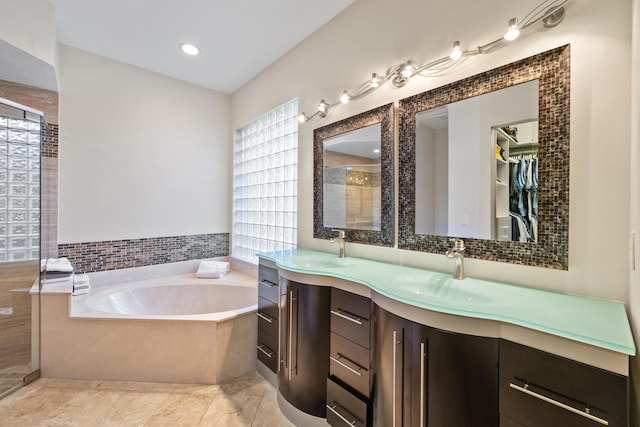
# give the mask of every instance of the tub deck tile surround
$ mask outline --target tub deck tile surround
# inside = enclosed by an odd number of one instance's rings
[[[94,272],[146,266],[209,258],[229,256],[229,233],[214,233],[209,234],[132,239],[92,242],[58,244],[58,256],[69,258],[79,271],[87,272]]]
[[[294,426],[280,413],[277,407],[274,388],[255,372],[251,372],[219,385],[210,385],[72,380],[42,378],[12,394],[0,401],[1,425],[34,427],[59,425],[70,426],[174,426],[187,427],[191,426],[288,427]]]

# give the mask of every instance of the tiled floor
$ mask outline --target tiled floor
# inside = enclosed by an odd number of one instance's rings
[[[254,371],[228,382],[217,385],[194,385],[101,381],[67,380],[42,378],[0,400],[0,426],[62,426],[66,427],[79,426],[95,427],[110,426],[126,427],[141,426],[159,426],[186,427],[190,426],[253,427],[287,427],[292,426],[279,411],[275,398],[275,389]]]

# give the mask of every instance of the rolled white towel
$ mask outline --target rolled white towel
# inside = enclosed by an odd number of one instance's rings
[[[201,261],[196,276],[199,278],[220,278],[227,274],[230,269],[230,265],[228,262],[212,261]]]
[[[60,258],[51,258],[46,261],[45,269],[49,272],[73,272],[74,268],[70,261],[65,256]]]
[[[73,278],[73,283],[77,285],[84,284],[89,284],[90,282],[89,275],[85,273],[81,273],[83,274],[75,274]]]
[[[73,286],[72,294],[73,296],[86,294],[90,291],[91,287],[89,283],[85,283],[79,284],[74,283]]]

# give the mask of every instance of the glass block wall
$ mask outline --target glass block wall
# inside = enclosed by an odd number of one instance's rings
[[[296,247],[297,237],[297,199],[298,123],[297,119],[298,109],[297,99],[288,102],[235,131],[234,142],[232,255],[256,263],[255,253],[288,250]]]
[[[40,241],[40,170],[41,126],[40,122],[9,117],[0,115],[0,262],[8,262],[32,260],[38,260],[40,256],[39,251]]]

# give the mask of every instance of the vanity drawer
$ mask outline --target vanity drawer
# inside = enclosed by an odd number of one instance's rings
[[[347,427],[352,426],[359,427],[363,427],[367,426],[367,404],[335,382],[331,378],[327,378],[327,423],[333,426]]]
[[[502,341],[500,351],[500,413],[514,421],[530,427],[543,427],[588,426],[609,425],[610,427],[627,426],[628,420],[628,378],[571,360],[507,341]]]
[[[370,339],[370,331],[371,299],[350,293],[336,288],[332,288],[331,299],[331,331],[335,332],[349,339],[366,348],[371,348]]]
[[[258,301],[258,309],[257,313],[258,321],[258,328],[264,330],[274,337],[278,337],[278,320],[279,312],[278,305],[259,296]]]
[[[330,374],[355,389],[366,397],[370,397],[370,382],[371,378],[370,373],[370,350],[359,345],[337,334],[332,332],[330,340]]]
[[[271,370],[275,373],[277,371],[278,357],[277,351],[278,349],[278,340],[266,332],[262,329],[258,329],[257,357],[258,359]]]
[[[279,297],[279,292],[278,281],[273,281],[266,279],[259,279],[258,284],[258,292],[259,296],[272,302],[277,304]]]

